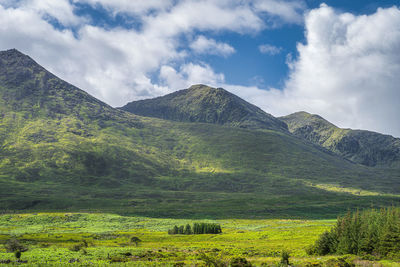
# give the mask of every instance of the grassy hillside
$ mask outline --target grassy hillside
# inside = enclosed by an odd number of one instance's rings
[[[250,129],[269,129],[287,132],[287,126],[279,120],[255,106],[221,88],[214,88],[204,85],[194,85],[188,89],[182,90],[160,97],[144,100],[131,102],[120,109],[139,115],[186,122],[197,122],[212,123]]]
[[[354,162],[369,166],[395,166],[400,167],[400,139],[390,136],[368,131],[345,129],[341,129],[317,115],[313,115],[305,112],[299,112],[279,118],[288,125],[290,131],[297,136],[304,138],[316,144],[322,145],[325,148],[341,156]]]
[[[55,211],[59,210],[68,211],[94,210],[159,217],[226,218],[256,217],[261,218],[283,217],[304,218],[331,218],[350,208],[385,205],[400,202],[399,171],[375,169],[355,165],[282,131],[244,129],[204,123],[185,123],[138,116],[112,108],[49,73],[28,57],[16,51],[0,52],[0,97],[1,101],[0,132],[0,210],[5,211]]]

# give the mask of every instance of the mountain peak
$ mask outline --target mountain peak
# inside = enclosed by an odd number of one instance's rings
[[[228,91],[222,88],[217,88],[213,87],[203,84],[194,84],[196,85],[192,85],[187,89],[184,90],[193,90],[205,92],[224,92],[229,93]]]
[[[18,112],[23,112],[27,116],[57,116],[73,114],[83,114],[82,110],[88,110],[93,113],[95,109],[102,110],[110,110],[109,106],[86,93],[80,89],[60,79],[45,69],[30,57],[15,49],[0,51],[0,110],[12,110]],[[88,117],[93,117],[96,115],[92,114]],[[94,112],[99,115],[101,112]]]
[[[289,115],[278,118],[283,121],[287,124],[288,124],[289,130],[291,130],[291,128],[297,128],[302,127],[306,125],[312,125],[319,128],[338,128],[338,127],[318,115],[309,113],[304,111],[300,111]]]
[[[16,55],[27,56],[18,50],[14,48],[13,48],[11,49],[0,51],[0,57],[2,57],[6,55]]]
[[[322,146],[327,149],[345,158],[354,162],[369,166],[398,164],[400,160],[400,140],[393,137],[377,133],[359,130],[343,129],[336,126],[318,115],[310,114],[306,112],[297,112],[286,116],[278,118],[287,124],[290,132],[297,136]]]
[[[21,65],[30,65],[37,64],[33,59],[18,50],[14,48],[8,50],[0,51],[0,59],[3,64],[1,65],[4,67],[11,66],[16,64]]]
[[[201,84],[197,84],[190,87],[164,96],[151,99],[131,102],[120,109],[142,116],[155,117],[170,120],[188,122],[196,122],[211,123],[236,127],[254,129],[269,129],[283,131],[287,131],[286,124],[248,102],[222,88],[216,88]]]

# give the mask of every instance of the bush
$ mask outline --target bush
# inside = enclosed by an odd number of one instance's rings
[[[202,252],[202,253],[199,254],[199,259],[203,261],[205,261],[204,262],[206,266],[219,267],[225,267],[229,266],[229,260],[225,259],[222,255],[214,254],[215,253],[206,254]]]
[[[290,265],[289,261],[290,255],[286,250],[283,250],[281,254],[281,259],[280,263],[285,266]]]
[[[6,242],[5,247],[7,252],[15,252],[19,251],[20,252],[24,252],[28,250],[28,248],[21,244],[19,240],[15,239],[11,239]]]
[[[238,257],[234,258],[230,261],[230,266],[233,267],[250,267],[253,265],[249,262],[248,262],[246,258]]]
[[[139,238],[135,236],[134,236],[132,237],[131,237],[130,241],[131,243],[135,243],[135,244],[137,247],[139,243],[143,241]]]
[[[87,248],[88,247],[88,243],[84,240],[84,241],[78,244],[73,245],[70,249],[72,251],[78,252],[79,251],[83,248]],[[83,249],[82,251],[85,255],[86,254],[86,250]]]
[[[21,253],[22,255],[21,251],[15,251],[14,254],[17,260],[18,258],[18,261],[21,257]]]

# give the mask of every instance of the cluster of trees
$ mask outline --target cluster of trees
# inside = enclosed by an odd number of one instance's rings
[[[323,233],[312,247],[308,248],[308,253],[317,255],[338,254],[373,255],[379,257],[400,258],[400,208],[393,207],[384,209],[371,209],[361,212],[348,213],[343,217],[338,218],[336,225],[329,231]]]
[[[173,228],[168,230],[168,234],[188,234],[186,235],[195,234],[217,234],[222,233],[222,230],[220,225],[215,223],[194,223],[192,227],[189,223],[185,226],[183,225],[179,226],[179,227],[175,225]]]

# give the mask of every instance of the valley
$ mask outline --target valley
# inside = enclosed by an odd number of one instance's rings
[[[336,132],[350,132],[337,128],[320,118],[303,120],[297,116],[277,118],[221,88],[198,85],[158,98],[133,102],[122,108],[113,108],[47,71],[27,55],[13,49],[0,52],[0,212],[0,241],[4,244],[15,236],[32,247],[22,255],[32,263],[41,263],[45,258],[49,265],[59,261],[63,264],[72,259],[79,259],[80,264],[97,263],[128,262],[138,264],[151,261],[157,264],[200,264],[199,253],[206,252],[225,260],[238,256],[246,258],[259,265],[263,263],[272,265],[278,262],[283,249],[289,250],[294,263],[306,266],[321,266],[330,260],[335,264],[336,256],[313,257],[306,255],[305,247],[312,244],[322,232],[334,225],[336,217],[350,210],[395,206],[400,203],[400,168],[398,154],[398,139],[374,133],[372,142],[365,134],[351,134],[352,144],[358,143],[359,150],[352,151],[353,145],[345,146],[347,139],[336,139]],[[221,223],[223,230],[221,235],[169,236],[166,231],[176,224],[181,225],[195,221]],[[91,243],[83,251],[71,251],[71,247],[84,241]],[[369,145],[379,139],[387,145],[379,152]],[[13,255],[0,248],[0,260],[12,259]],[[138,246],[129,241],[133,235],[144,241]],[[314,125],[319,125],[329,129],[324,132]]]

